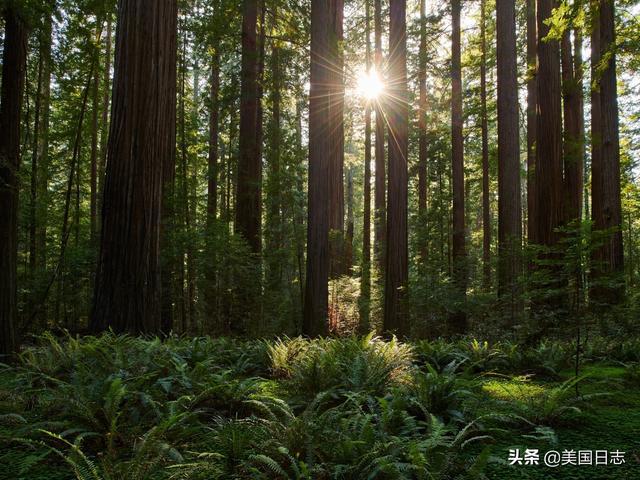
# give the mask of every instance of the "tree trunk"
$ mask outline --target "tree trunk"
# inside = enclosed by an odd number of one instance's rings
[[[281,287],[283,269],[282,260],[284,260],[282,253],[283,246],[282,199],[282,187],[280,162],[281,152],[281,79],[280,50],[279,39],[272,39],[271,61],[272,81],[271,98],[272,112],[270,130],[270,145],[268,162],[270,167],[269,182],[269,188],[267,194],[268,207],[267,214],[267,222],[269,234],[268,241],[270,256],[269,264],[267,270],[267,283],[271,291],[276,291]],[[278,14],[277,5],[273,4],[273,22],[272,27],[275,31],[278,27]]]
[[[408,335],[409,329],[405,300],[408,283],[408,230],[407,226],[408,200],[408,173],[407,169],[408,149],[408,103],[406,57],[406,0],[390,0],[389,67],[389,95],[391,99],[386,105],[389,125],[389,171],[386,250],[384,321],[384,331],[402,336]]]
[[[328,61],[331,28],[330,7],[331,0],[311,0],[311,59],[309,113],[309,168],[306,282],[302,331],[305,335],[314,336],[327,334],[329,255],[329,162],[331,150],[330,131],[331,126],[328,120],[329,98],[332,65]]]
[[[615,46],[615,8],[612,0],[599,0],[599,60],[603,58],[607,59],[605,68],[596,79],[600,90],[599,107],[600,120],[599,125],[600,137],[599,154],[592,159],[592,186],[593,190],[592,211],[595,231],[607,231],[602,244],[594,253],[594,271],[596,278],[602,276],[606,282],[594,289],[592,297],[596,303],[616,304],[624,298],[624,289],[621,285],[624,271],[621,207],[619,127],[617,91],[617,80]]]
[[[460,23],[461,9],[460,0],[452,0],[452,7],[452,104],[451,108],[452,114],[452,170],[453,216],[452,250],[453,272],[454,281],[461,301],[466,298],[467,275],[465,236],[465,212],[463,140],[462,87],[461,72],[461,40]],[[458,310],[451,315],[450,324],[451,333],[463,333],[466,329],[466,315],[464,311]]]
[[[332,125],[331,130],[331,154],[329,168],[329,196],[330,200],[329,215],[330,247],[330,277],[334,278],[345,273],[344,256],[345,241],[344,230],[344,215],[345,211],[344,190],[344,69],[343,45],[343,32],[344,0],[331,0],[331,28],[329,50],[329,58],[332,65],[331,74],[331,87],[329,113]]]
[[[26,71],[28,28],[13,8],[7,7],[4,12],[5,26],[0,113],[0,269],[1,273],[0,278],[0,355],[11,355],[18,346],[16,331],[18,313],[17,296],[18,201],[19,185],[18,175],[20,164],[20,121]]]
[[[99,106],[98,102],[99,84],[99,78],[98,69],[95,69],[94,74],[92,90],[92,107],[91,130],[90,176],[90,243],[92,247],[95,246],[97,230],[97,204],[98,160],[98,112]],[[94,54],[98,55],[98,51]]]
[[[537,31],[536,8],[536,0],[527,0],[526,7],[527,31],[527,65],[528,69],[527,80],[527,234],[529,243],[535,236],[535,232],[537,228],[535,167],[536,153],[536,149],[537,103]]]
[[[562,129],[560,67],[560,56],[558,40],[545,40],[550,28],[545,22],[551,15],[556,4],[555,0],[537,0],[537,28],[539,33],[537,42],[538,62],[537,87],[538,109],[536,148],[536,168],[535,172],[536,184],[536,234],[533,239],[534,243],[550,247],[557,243],[560,235],[554,230],[562,225],[562,183],[563,179],[562,168]]]
[[[156,332],[160,329],[161,291],[159,251],[160,243],[161,207],[163,195],[163,169],[175,152],[176,53],[177,2],[173,0],[161,0],[151,3],[134,0],[123,0],[119,3],[112,116],[108,147],[108,156],[103,205],[101,246],[96,275],[94,303],[91,318],[91,329],[96,332],[111,327],[117,332]]]
[[[211,61],[209,111],[209,140],[208,163],[207,227],[207,245],[208,265],[206,270],[207,274],[207,283],[205,291],[205,299],[207,319],[213,326],[215,332],[219,326],[217,315],[217,283],[216,266],[217,262],[214,242],[215,238],[215,226],[217,218],[218,162],[219,128],[219,102],[220,78],[220,58],[218,45],[211,45],[214,50]]]
[[[370,330],[370,305],[371,283],[371,132],[371,103],[368,99],[365,109],[365,138],[363,196],[363,247],[361,286],[360,313],[360,332],[364,334]],[[371,62],[370,25],[371,21],[370,14],[370,0],[365,0],[366,16],[365,38],[366,46],[366,68],[367,74],[371,74]]]
[[[259,254],[261,250],[261,236],[260,232],[261,214],[261,165],[257,140],[256,128],[258,120],[258,81],[259,51],[256,37],[258,6],[258,0],[243,0],[242,55],[241,82],[239,156],[237,181],[236,218],[235,230],[242,235],[250,247],[253,253]]]
[[[426,0],[421,0],[420,5],[420,40],[419,63],[419,107],[418,111],[419,117],[418,121],[419,133],[418,185],[418,216],[421,223],[426,222],[427,204],[427,157],[428,153],[426,115],[427,113],[427,87],[426,83],[427,71],[427,54],[426,50],[427,46],[426,29]],[[421,243],[419,250],[422,262],[426,261],[426,238]]]
[[[491,242],[492,230],[491,226],[489,168],[488,124],[487,101],[486,74],[486,51],[487,47],[486,36],[486,0],[481,0],[481,41],[481,62],[480,66],[481,106],[481,115],[482,183],[482,205],[483,227],[483,289],[488,292],[491,288]]]
[[[379,279],[384,279],[385,254],[386,250],[385,244],[386,226],[386,178],[385,173],[386,169],[385,162],[385,122],[382,104],[383,100],[377,99],[375,106],[375,174],[374,197],[374,256],[379,272]],[[382,0],[374,0],[374,63],[377,74],[384,79],[382,56]]]
[[[100,158],[100,163],[98,169],[98,216],[101,212],[103,203],[104,179],[107,155],[107,146],[109,127],[109,115],[111,84],[110,74],[111,66],[112,26],[112,18],[110,12],[107,16],[107,25],[103,78],[102,116],[101,117]]]
[[[561,48],[562,82],[564,125],[563,140],[564,162],[564,191],[565,195],[564,204],[565,221],[569,223],[581,218],[583,183],[583,167],[581,129],[582,120],[580,104],[580,93],[577,89],[582,87],[578,82],[579,72],[575,71],[575,66],[569,28],[563,33]]]
[[[498,107],[498,217],[499,229],[498,248],[499,259],[498,292],[508,306],[507,316],[513,321],[519,315],[522,304],[519,299],[519,290],[518,285],[521,268],[522,217],[521,202],[520,169],[519,117],[517,66],[515,0],[497,0],[497,85]]]

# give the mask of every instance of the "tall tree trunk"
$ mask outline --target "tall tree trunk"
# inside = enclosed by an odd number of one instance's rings
[[[568,29],[563,33],[561,48],[563,111],[564,128],[563,135],[564,167],[564,191],[565,195],[564,204],[565,221],[570,222],[581,219],[583,184],[583,167],[581,129],[582,120],[581,113],[578,77],[580,73],[575,70],[576,65],[573,56],[570,34],[572,32]]]
[[[390,100],[386,105],[389,124],[389,171],[386,250],[384,322],[384,332],[405,336],[409,334],[408,314],[405,302],[408,279],[408,229],[407,225],[408,201],[408,173],[407,169],[408,151],[408,111],[406,53],[406,0],[390,0],[389,67],[389,92]]]
[[[91,130],[90,176],[90,241],[92,248],[95,244],[97,231],[97,204],[98,162],[98,113],[99,105],[98,101],[99,87],[99,74],[98,69],[95,69],[94,74],[92,90],[92,107]],[[94,54],[98,55],[98,51]]]
[[[454,281],[461,300],[466,299],[467,274],[465,236],[465,214],[463,132],[461,60],[461,30],[460,25],[461,9],[460,0],[452,0],[452,57],[451,62],[452,74],[452,103],[451,107],[452,129],[452,170],[453,216],[452,250],[453,272]],[[450,324],[451,333],[460,333],[466,331],[466,315],[464,311],[458,310],[451,315]]]
[[[418,215],[421,223],[426,222],[427,200],[427,157],[428,153],[427,134],[426,116],[427,112],[427,87],[426,82],[427,70],[426,5],[426,0],[421,0],[420,5],[420,40],[419,63],[419,71],[418,75],[419,83],[419,107],[418,111],[419,143],[418,176]],[[419,247],[422,262],[426,262],[426,238]]]
[[[491,288],[491,242],[492,230],[491,225],[489,167],[488,124],[487,101],[486,74],[486,66],[487,62],[486,55],[487,44],[486,39],[486,0],[481,0],[481,34],[481,61],[480,65],[481,107],[482,179],[482,206],[483,228],[483,289],[488,292]]]
[[[44,273],[46,269],[47,222],[49,169],[49,135],[51,76],[52,10],[48,10],[43,24],[39,39],[39,70],[39,79],[40,87],[37,93],[39,102],[39,115],[38,140],[34,147],[34,155],[37,155],[35,171],[36,187],[34,220],[35,230],[35,254],[36,272]],[[34,303],[32,311],[32,316],[40,327],[45,327],[47,318],[46,311],[38,303],[44,294],[42,285],[34,285]]]
[[[553,249],[540,255],[542,261],[553,261],[550,268],[545,267],[549,280],[544,286],[545,296],[537,302],[540,307],[557,307],[563,300],[562,296],[557,294],[562,285],[559,277],[558,252],[554,250],[561,236],[557,229],[563,225],[563,183],[561,94],[559,41],[547,38],[549,27],[546,22],[556,5],[556,0],[537,0],[537,29],[538,33],[537,48],[538,61],[537,88],[538,111],[536,133],[536,161],[535,170],[536,228],[531,242]],[[545,295],[550,289],[555,293],[551,295]],[[546,326],[542,325],[542,332]]]
[[[527,54],[527,65],[528,69],[527,80],[527,231],[528,241],[531,241],[535,236],[535,232],[537,228],[535,167],[536,153],[536,149],[537,103],[537,30],[536,7],[536,0],[527,0],[526,6],[527,34],[526,46]]]
[[[517,65],[515,0],[497,0],[497,85],[498,107],[498,213],[499,233],[498,237],[499,261],[498,292],[508,306],[507,316],[513,321],[519,316],[522,304],[519,298],[518,282],[521,270],[522,215],[521,204],[519,122]]]
[[[1,273],[0,278],[0,355],[12,354],[17,347],[16,327],[18,314],[17,299],[17,252],[18,198],[19,186],[18,175],[20,164],[20,124],[22,103],[26,73],[27,43],[28,32],[25,23],[14,8],[6,7],[4,12],[5,30],[3,57],[0,115],[0,269]]]
[[[282,189],[280,160],[281,154],[281,87],[280,45],[278,39],[272,39],[271,56],[272,85],[271,98],[272,112],[270,130],[270,145],[268,162],[270,167],[268,197],[267,221],[269,233],[269,250],[271,258],[267,270],[267,283],[271,291],[276,291],[281,285],[283,269],[281,252],[283,248],[282,230],[283,226],[282,219]],[[273,19],[272,30],[278,29],[278,13],[277,4],[273,4]]]
[[[205,297],[207,319],[212,325],[214,331],[219,330],[217,302],[217,283],[216,266],[217,262],[214,242],[215,228],[218,206],[217,200],[218,188],[218,157],[219,135],[219,101],[220,79],[220,58],[218,45],[213,44],[214,52],[211,59],[209,113],[209,140],[208,163],[207,227],[207,253],[209,265],[206,270],[207,274],[206,278],[207,284],[205,291]]]
[[[306,282],[302,331],[305,335],[316,336],[328,333],[328,321],[329,229],[329,162],[331,149],[330,132],[331,127],[328,117],[331,71],[333,67],[327,60],[329,51],[331,29],[330,6],[331,0],[311,0],[311,59],[309,113],[309,168]]]
[[[109,118],[111,83],[110,73],[111,67],[112,28],[112,18],[111,13],[107,13],[107,26],[105,44],[105,51],[103,77],[103,88],[102,107],[100,145],[100,162],[98,168],[98,216],[102,210],[104,185],[104,179],[107,155],[107,145],[109,129]]]
[[[239,151],[238,174],[237,179],[236,222],[235,227],[237,232],[243,236],[249,245],[253,253],[259,254],[261,250],[261,236],[260,232],[261,214],[261,165],[257,140],[256,128],[258,120],[258,82],[259,52],[256,35],[258,8],[258,0],[243,0],[242,55]]]
[[[595,231],[608,231],[601,246],[594,252],[594,271],[596,278],[603,275],[606,282],[594,289],[592,297],[595,302],[610,304],[620,302],[624,296],[624,289],[614,283],[621,282],[624,269],[621,208],[619,126],[617,92],[617,80],[615,46],[615,8],[612,0],[599,0],[599,60],[606,59],[605,68],[596,79],[599,90],[599,134],[599,154],[592,159],[592,212]]]
[[[545,39],[549,31],[549,27],[545,22],[551,15],[556,4],[555,0],[538,0],[537,9],[537,28],[539,33],[537,42],[538,64],[537,85],[538,111],[536,149],[536,221],[537,227],[534,242],[546,246],[551,246],[557,243],[559,237],[555,229],[562,225],[562,128],[560,74],[560,55],[558,41]]]
[[[347,170],[347,193],[346,197],[347,211],[346,229],[344,243],[344,264],[343,266],[345,274],[351,274],[353,266],[353,253],[354,225],[354,174],[353,167],[351,164]]]
[[[102,222],[102,238],[96,276],[94,303],[91,318],[91,330],[100,331],[110,327],[119,332],[156,332],[160,329],[161,298],[160,263],[159,258],[163,171],[175,151],[176,50],[177,0],[160,0],[150,3],[139,0],[120,0],[118,11],[118,31],[116,46],[112,117],[109,139]]]
[[[386,249],[385,245],[386,225],[386,197],[385,134],[385,123],[382,100],[378,99],[375,104],[375,175],[374,198],[374,256],[379,272],[380,280],[384,279],[385,255]],[[374,0],[374,63],[376,71],[381,78],[385,77],[383,72],[382,33],[382,0]]]
[[[344,215],[345,211],[344,190],[344,83],[343,33],[344,0],[331,0],[331,29],[329,51],[329,56],[332,67],[331,89],[329,111],[332,125],[331,132],[331,152],[329,170],[329,200],[330,258],[330,277],[334,278],[345,273],[344,258]]]
[[[360,333],[367,333],[370,329],[370,305],[371,283],[371,132],[371,101],[367,100],[365,107],[365,138],[363,196],[363,247],[361,286],[360,313]],[[366,68],[367,74],[371,74],[371,50],[370,35],[371,29],[370,0],[365,0],[366,16],[365,36],[366,48]]]

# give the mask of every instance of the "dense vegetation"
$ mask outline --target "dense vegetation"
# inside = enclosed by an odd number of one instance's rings
[[[7,0],[0,0],[1,73],[0,151],[0,477],[13,479],[310,478],[638,478],[640,415],[640,184],[637,173],[640,150],[640,2],[636,0]],[[626,451],[626,464],[593,467],[509,466],[510,449],[542,448]]]
[[[106,334],[99,337],[57,338],[48,335],[22,353],[18,365],[2,368],[0,396],[0,477],[16,479],[75,478],[83,480],[173,478],[307,478],[483,478],[632,478],[638,467],[633,458],[640,421],[640,346],[637,341],[612,341],[593,337],[584,352],[578,377],[574,377],[574,343],[545,341],[537,347],[524,349],[510,342],[489,344],[466,339],[457,342],[423,341],[410,344],[367,337],[313,340],[298,338],[264,341],[172,337],[164,341]],[[627,463],[620,466],[523,467],[506,465],[509,447],[546,449],[617,449],[627,452]]]

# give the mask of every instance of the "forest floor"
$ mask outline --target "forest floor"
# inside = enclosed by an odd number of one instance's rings
[[[25,349],[16,364],[0,369],[0,479],[74,479],[88,480],[127,479],[369,479],[444,479],[467,478],[511,479],[640,479],[640,340],[595,339],[585,348],[579,377],[573,375],[573,343],[546,341],[532,349],[508,342],[489,343],[468,339],[452,342],[442,340],[407,343],[380,340],[372,337],[310,340],[298,338],[271,341],[197,338],[144,339],[106,334],[100,337],[58,339],[47,334],[36,346]],[[578,451],[593,451],[592,466],[578,465]],[[538,464],[526,464],[526,449],[537,450]],[[607,451],[607,465],[595,464],[595,451]],[[615,451],[624,452],[624,464],[614,465]],[[517,449],[523,463],[511,465],[510,457]],[[559,458],[544,455],[557,450]]]

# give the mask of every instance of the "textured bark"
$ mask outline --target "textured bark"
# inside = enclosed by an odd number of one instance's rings
[[[19,183],[18,176],[20,165],[20,121],[26,71],[28,29],[23,20],[14,9],[7,7],[4,12],[5,30],[2,70],[2,78],[0,112],[0,269],[1,273],[0,278],[0,355],[12,354],[17,347],[16,325],[18,315],[17,298],[17,247],[18,203]]]
[[[406,56],[406,0],[390,0],[389,59],[389,101],[385,104],[389,127],[389,168],[386,252],[384,319],[384,331],[388,334],[392,333],[405,337],[409,332],[409,328],[405,298],[408,284],[408,231],[407,227],[408,197],[408,173],[407,169],[408,149],[408,102]]]
[[[235,229],[243,236],[249,245],[253,253],[259,254],[261,250],[261,235],[260,231],[261,217],[261,166],[256,128],[258,120],[258,83],[259,53],[256,30],[257,28],[258,0],[243,0],[242,54],[240,114],[239,153],[237,183],[236,216]]]
[[[353,166],[349,166],[347,173],[347,193],[346,197],[347,211],[347,218],[344,242],[344,265],[343,263],[344,274],[349,275],[352,273],[353,263],[353,250],[354,228],[354,201]]]
[[[486,50],[487,46],[486,41],[486,0],[481,0],[481,59],[480,70],[481,102],[481,145],[482,167],[482,207],[483,229],[483,289],[488,292],[491,287],[491,235],[492,237],[490,202],[488,130],[487,98],[486,77]]]
[[[108,14],[105,44],[105,53],[103,71],[103,83],[102,112],[101,121],[100,152],[100,161],[98,169],[98,215],[102,210],[102,202],[104,187],[104,178],[106,165],[107,151],[107,144],[109,128],[108,121],[109,123],[110,89],[111,52],[112,42],[112,21],[111,14]],[[100,222],[98,220],[98,227]]]
[[[280,56],[280,45],[278,39],[273,39],[271,49],[271,71],[272,79],[271,98],[272,112],[269,130],[269,154],[267,160],[270,170],[268,178],[269,186],[267,193],[267,249],[269,253],[266,276],[270,291],[277,291],[281,285],[283,274],[283,236],[282,232],[283,224],[282,211],[288,209],[282,203],[282,176],[280,163],[282,138],[281,129],[281,90],[282,86]],[[273,4],[273,18],[272,29],[278,29],[278,12],[277,5]]]
[[[305,291],[302,331],[305,335],[316,336],[328,333],[327,314],[328,310],[329,240],[329,165],[331,144],[330,139],[330,126],[328,117],[331,71],[332,66],[327,61],[331,31],[330,4],[332,0],[311,0],[311,58],[309,116],[309,163],[306,284]]]
[[[559,234],[554,230],[562,225],[562,184],[563,180],[562,161],[562,126],[560,70],[560,54],[557,40],[544,40],[550,29],[545,22],[551,15],[556,4],[555,0],[537,0],[537,24],[538,36],[537,47],[538,63],[537,84],[538,112],[536,132],[536,164],[535,168],[536,190],[536,227],[533,242],[545,246],[553,246],[558,242]]]
[[[92,106],[91,129],[90,175],[90,241],[92,246],[95,245],[97,229],[97,204],[98,160],[98,116],[99,104],[98,100],[99,86],[99,75],[98,69],[95,69],[92,88]]]
[[[370,327],[370,305],[371,283],[371,159],[371,136],[372,132],[371,123],[371,102],[367,101],[365,108],[365,138],[363,194],[363,248],[361,285],[360,332],[365,333],[369,331]],[[371,30],[370,0],[365,0],[366,10],[366,28],[365,32],[366,52],[366,69],[369,74],[372,66],[370,34]]]
[[[119,332],[155,332],[160,329],[161,291],[159,250],[164,167],[175,152],[176,46],[177,4],[176,0],[161,0],[151,3],[135,0],[120,0],[118,11],[118,32],[116,40],[115,71],[102,220],[102,238],[96,277],[94,303],[91,318],[91,330],[100,331],[110,327]]]
[[[219,330],[217,302],[216,254],[214,244],[214,229],[217,217],[218,204],[217,200],[218,190],[218,158],[219,136],[219,101],[220,79],[220,57],[217,45],[212,45],[214,52],[211,59],[209,86],[209,126],[208,173],[207,212],[207,253],[210,264],[206,270],[205,302],[208,322],[212,325],[214,331]]]
[[[527,33],[527,44],[526,42],[528,72],[527,81],[527,194],[527,235],[529,241],[535,237],[537,213],[536,212],[536,190],[535,175],[537,110],[537,33],[536,0],[527,0],[526,7]]]
[[[214,46],[214,52],[211,58],[209,112],[209,134],[208,157],[208,185],[207,208],[207,223],[210,228],[217,217],[218,206],[217,201],[218,173],[218,156],[219,134],[219,104],[220,76],[220,58],[217,46]]]
[[[498,219],[499,226],[498,245],[499,264],[498,291],[500,296],[504,297],[509,307],[507,314],[512,320],[520,314],[519,309],[522,304],[519,300],[518,281],[521,269],[522,214],[521,207],[519,127],[517,64],[515,0],[497,0],[497,82],[498,112]]]
[[[567,29],[562,38],[561,49],[564,132],[563,130],[564,176],[564,209],[565,219],[567,223],[581,218],[583,186],[583,154],[581,133],[582,115],[579,89],[581,85],[578,80],[579,72],[576,72],[569,29]]]
[[[375,175],[374,198],[374,258],[379,270],[379,278],[384,279],[386,222],[386,173],[385,158],[385,122],[382,104],[383,100],[379,99],[375,105]],[[382,62],[383,57],[382,48],[382,11],[381,0],[374,0],[374,64],[379,77],[384,78]]]
[[[465,235],[465,210],[464,177],[462,95],[461,66],[461,38],[460,23],[461,9],[460,0],[452,0],[452,57],[451,61],[452,89],[452,103],[451,107],[452,129],[452,177],[453,211],[452,256],[454,282],[461,298],[466,298],[467,277]],[[460,333],[466,330],[466,314],[462,311],[455,311],[450,318],[450,329],[452,333]]]
[[[426,37],[426,0],[421,0],[420,5],[420,40],[419,63],[418,81],[419,85],[419,107],[418,111],[419,145],[418,172],[418,214],[421,222],[426,221],[427,198],[427,158],[428,152],[426,123],[427,103],[427,91],[426,78],[427,74],[426,70],[427,66]],[[424,262],[426,254],[426,244],[420,246],[420,252]]]
[[[329,203],[330,255],[330,277],[334,278],[347,272],[344,264],[345,244],[344,218],[345,214],[344,179],[344,81],[343,32],[344,0],[331,0],[331,30],[329,40],[329,55],[328,60],[331,65],[331,70],[329,115],[331,124],[331,152],[329,168]]]
[[[620,281],[624,271],[620,179],[620,156],[615,43],[615,8],[612,0],[599,0],[599,44],[600,58],[607,58],[607,63],[598,80],[600,93],[599,104],[600,122],[599,126],[600,136],[599,155],[593,158],[592,176],[593,194],[592,212],[595,230],[606,230],[608,233],[602,244],[594,253],[594,273],[596,277],[603,275],[610,276],[610,280]],[[609,281],[606,285],[601,285],[592,292],[593,299],[599,303],[619,303],[624,296],[624,289]]]

